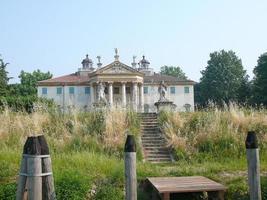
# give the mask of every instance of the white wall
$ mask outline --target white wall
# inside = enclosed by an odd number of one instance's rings
[[[38,86],[38,97],[44,97],[50,99],[54,99],[55,103],[63,108],[65,105],[65,108],[72,106],[78,109],[84,109],[85,107],[90,108],[91,106],[91,100],[90,96],[92,93],[92,87],[90,93],[91,94],[85,94],[85,87],[89,86],[63,86],[65,87],[59,86]],[[166,98],[176,104],[176,111],[185,111],[184,104],[190,104],[191,106],[190,111],[194,111],[194,93],[193,89],[194,89],[192,85],[168,85],[167,91]],[[144,87],[148,87],[148,93],[144,95],[144,104],[148,104],[149,108],[149,112],[156,112],[156,108],[153,104],[159,100],[158,89],[159,85],[149,85],[145,84]],[[113,95],[114,99],[113,101],[116,105],[115,99],[121,99],[121,89],[120,90],[120,94]],[[189,87],[189,94],[184,93],[184,86]],[[69,94],[69,87],[74,87],[74,94]],[[47,88],[47,95],[42,95],[42,88]],[[127,103],[129,104],[131,100],[131,95],[127,93]],[[62,87],[62,94],[58,95],[57,90],[58,87]],[[175,94],[171,94],[170,88],[175,86]],[[94,91],[95,96],[97,91]],[[138,89],[138,95],[139,93],[139,87]],[[108,95],[106,98],[108,99]],[[139,97],[138,100],[139,102]]]
[[[78,109],[82,109],[86,107],[89,108],[91,104],[91,100],[90,96],[91,92],[90,90],[90,94],[85,94],[85,87],[89,87],[87,86],[38,86],[38,97],[42,97],[50,99],[53,99],[55,103],[63,108],[63,107],[67,108],[72,106]],[[74,94],[69,94],[69,89],[70,87],[74,87]],[[62,94],[57,94],[57,88],[60,87],[62,88]],[[45,95],[42,94],[42,88],[47,88],[47,94]]]
[[[166,98],[170,101],[171,101],[177,106],[176,109],[178,111],[185,111],[185,109],[184,105],[186,104],[190,104],[191,106],[190,111],[194,111],[194,89],[192,85],[168,85],[167,90]],[[148,87],[148,93],[146,94],[144,94],[144,104],[148,104],[149,106],[149,111],[152,112],[156,112],[156,108],[153,104],[159,100],[159,96],[158,89],[159,85],[147,85],[147,84],[143,86],[146,87]],[[184,93],[184,87],[189,87],[189,93]],[[175,94],[171,94],[171,90],[170,89],[171,87],[175,87]]]

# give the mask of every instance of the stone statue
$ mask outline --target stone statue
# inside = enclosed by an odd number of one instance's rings
[[[101,81],[98,86],[98,100],[99,102],[103,102],[106,103],[105,90],[105,86]]]
[[[101,57],[102,56],[97,56],[98,62],[98,63],[102,63],[100,61]]]
[[[117,61],[119,60],[118,49],[117,48],[113,49],[115,50],[115,57],[114,55],[115,61]]]
[[[136,56],[133,56],[133,63],[136,63],[135,58],[136,60]]]
[[[158,88],[158,91],[160,95],[159,101],[167,101],[166,97],[165,96],[165,95],[167,91],[167,87],[165,83],[163,82],[165,81],[161,81],[161,82]]]

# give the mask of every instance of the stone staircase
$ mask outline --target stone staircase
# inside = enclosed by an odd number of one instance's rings
[[[170,162],[172,161],[172,157],[170,153],[169,148],[165,145],[167,144],[163,134],[161,133],[157,119],[157,114],[155,113],[140,113],[139,116],[141,119],[141,132],[142,130],[141,136],[142,146],[145,159],[147,161],[154,163],[159,163]]]

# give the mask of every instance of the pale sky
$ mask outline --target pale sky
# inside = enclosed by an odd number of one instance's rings
[[[51,72],[55,77],[75,72],[86,54],[97,64],[96,56],[101,55],[104,66],[114,60],[114,48],[118,48],[121,61],[129,65],[132,61],[132,56],[136,55],[139,61],[144,53],[156,72],[160,67],[164,65],[180,66],[189,78],[198,81],[201,76],[200,71],[205,68],[211,52],[222,49],[235,51],[242,60],[244,67],[252,79],[252,71],[257,62],[259,55],[267,51],[267,0],[261,0],[157,0],[134,0],[98,0],[94,1],[84,0],[47,0],[43,1],[29,0],[0,0],[0,53],[5,61],[10,63],[7,68],[9,75],[16,78],[10,82],[17,82],[19,73],[22,70],[29,72],[38,69]]]

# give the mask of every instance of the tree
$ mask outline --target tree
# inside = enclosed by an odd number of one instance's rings
[[[7,73],[6,68],[8,64],[9,63],[5,63],[1,57],[0,59],[0,96],[5,96],[7,93],[8,82],[10,78],[8,78],[8,71]]]
[[[228,51],[222,50],[218,52],[216,51],[210,54],[210,59],[207,66],[205,70],[201,71],[202,76],[200,80],[199,87],[199,96],[201,96],[201,100],[200,104],[206,104],[211,101],[221,106],[224,102],[228,104],[231,101],[243,103],[245,100],[243,95],[239,94],[242,88],[246,88],[245,86],[247,83],[247,77],[246,72],[243,68],[241,59],[237,57],[233,51]]]
[[[267,106],[267,52],[260,56],[257,62],[257,66],[254,68],[253,72],[255,75],[254,79],[253,80],[253,99],[254,103],[259,104],[257,105],[262,104],[265,106]]]
[[[179,66],[176,67],[172,66],[168,66],[164,65],[166,66],[162,66],[160,72],[163,75],[168,75],[177,77],[179,79],[183,80],[187,79],[186,75],[185,74]]]
[[[21,71],[20,75],[19,76],[21,84],[16,86],[16,87],[20,87],[19,88],[20,95],[36,95],[37,93],[37,82],[40,81],[52,78],[52,74],[49,72],[45,72],[47,73],[41,72],[38,68],[38,70],[32,72],[32,73]]]

